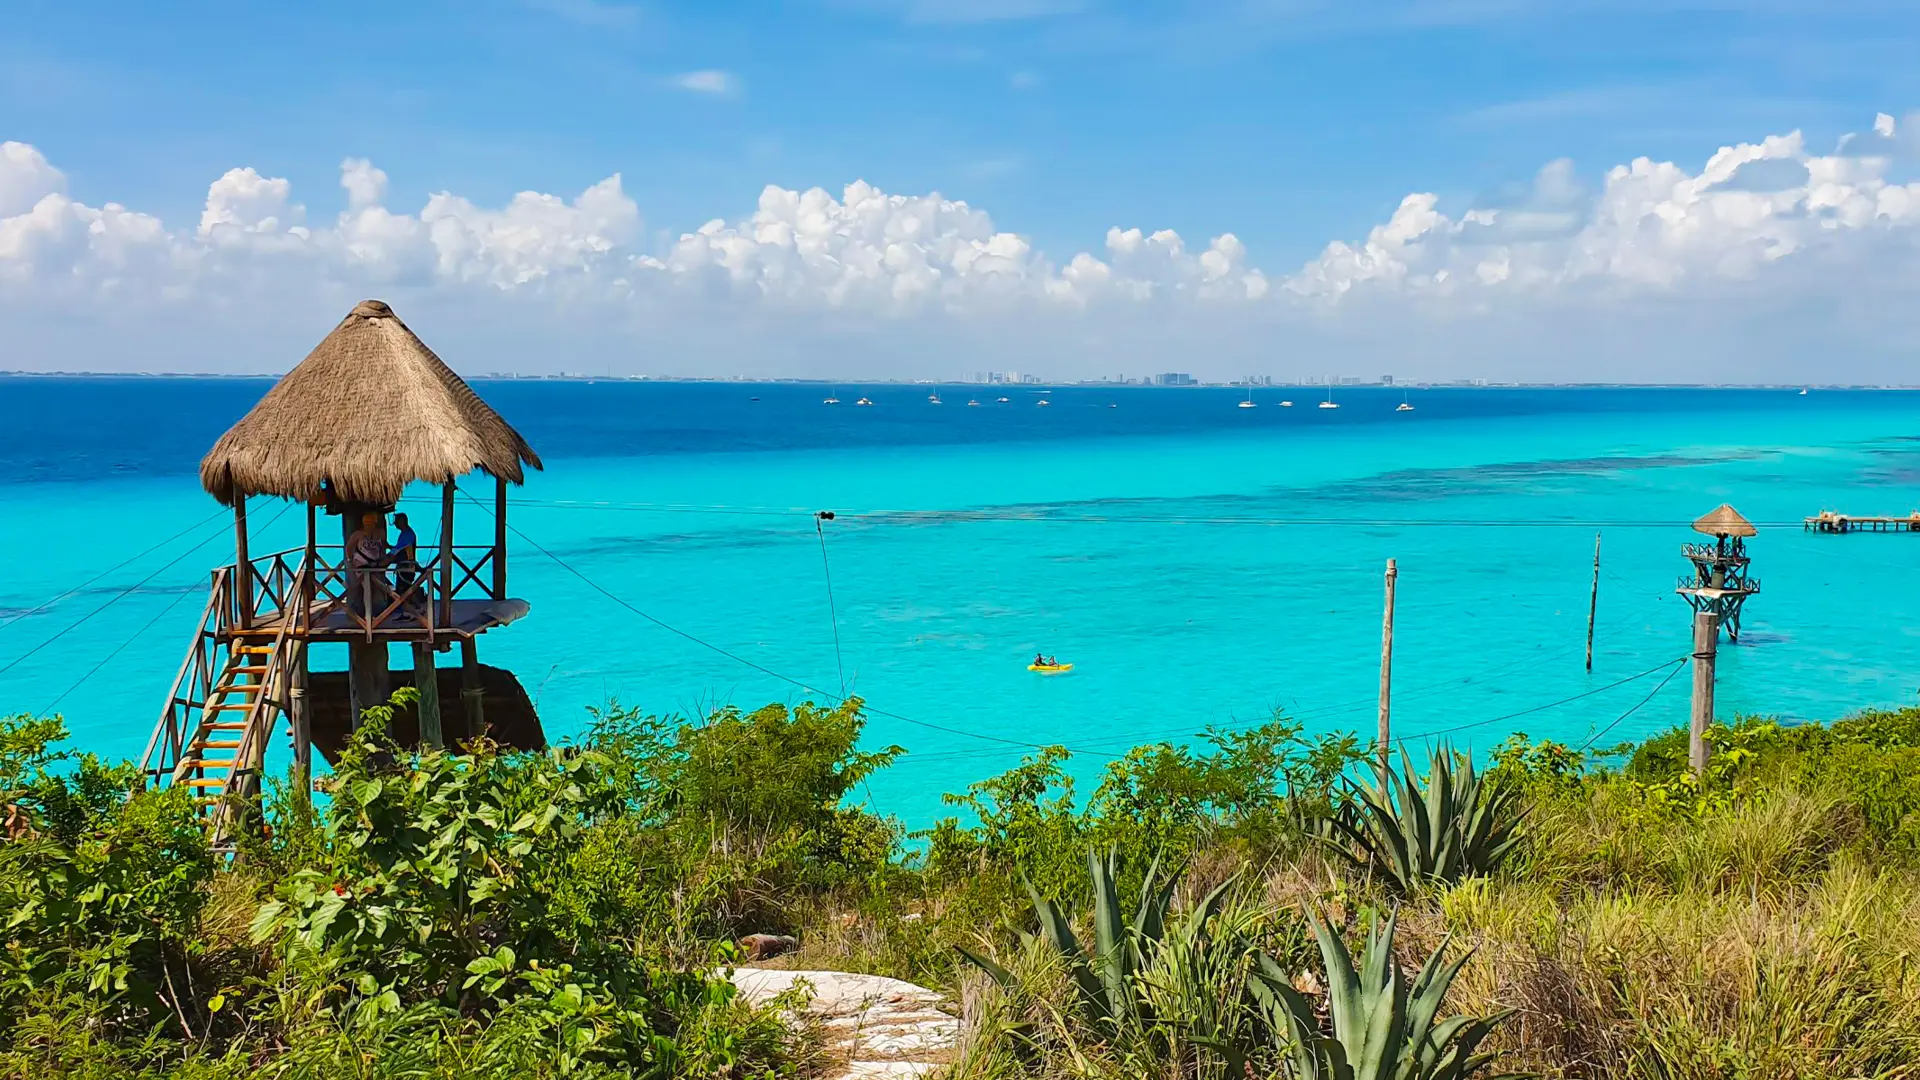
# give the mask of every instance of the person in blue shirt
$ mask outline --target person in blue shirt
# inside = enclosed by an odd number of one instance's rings
[[[393,517],[393,523],[397,531],[395,539],[389,548],[387,558],[394,567],[395,587],[398,594],[404,596],[420,576],[417,560],[417,539],[405,513],[396,513]],[[407,597],[406,607],[411,610],[423,609],[425,605],[425,596]]]

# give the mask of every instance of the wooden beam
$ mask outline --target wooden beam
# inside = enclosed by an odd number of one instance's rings
[[[430,643],[417,641],[412,644],[415,686],[420,696],[416,707],[420,742],[424,749],[435,750],[444,748],[441,713],[438,693],[437,674],[434,663],[434,649]]]
[[[440,547],[440,598],[441,614],[439,620],[440,626],[450,626],[452,622],[452,585],[455,481],[450,477],[443,488]]]
[[[461,638],[462,690],[461,694],[467,720],[467,733],[469,738],[477,738],[484,734],[486,728],[484,716],[484,693],[480,680],[477,658],[477,643],[473,637]]]
[[[1693,681],[1689,737],[1689,761],[1696,778],[1703,776],[1708,762],[1709,749],[1706,739],[1706,732],[1714,717],[1715,671],[1720,616],[1711,611],[1696,612],[1694,624]]]
[[[252,579],[246,517],[246,496],[242,493],[237,496],[234,503],[237,583],[239,587],[238,625],[242,629],[251,628],[253,608]]]
[[[498,600],[507,598],[507,480],[496,477],[495,506],[495,537],[493,557],[493,587],[494,599]]]
[[[308,695],[309,675],[309,645],[303,641],[295,641],[288,646],[294,649],[289,696],[289,718],[295,767],[296,801],[302,808],[310,807],[312,788],[311,753],[312,744],[310,706]]]

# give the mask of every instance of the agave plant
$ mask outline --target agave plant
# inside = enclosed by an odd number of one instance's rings
[[[1453,883],[1463,878],[1492,872],[1521,841],[1522,812],[1517,789],[1490,783],[1477,774],[1469,757],[1455,753],[1443,744],[1434,748],[1426,781],[1423,787],[1404,748],[1399,771],[1383,769],[1376,783],[1359,785],[1357,800],[1330,822],[1337,837],[1330,846],[1340,853],[1385,875],[1404,894],[1430,883]]]
[[[1069,915],[1058,902],[1041,896],[1030,880],[1025,882],[1039,926],[1038,940],[1060,957],[1075,987],[1079,1013],[1107,1039],[1138,1031],[1153,1021],[1152,995],[1138,976],[1152,964],[1168,938],[1167,915],[1179,874],[1161,875],[1158,857],[1150,865],[1141,886],[1140,901],[1130,921],[1120,903],[1118,885],[1123,860],[1112,848],[1104,856],[1089,850],[1088,861],[1094,896],[1092,949],[1086,948],[1074,932]],[[1232,883],[1231,879],[1213,890],[1194,910],[1183,915],[1182,926],[1200,928],[1219,913]],[[960,946],[960,954],[1004,987],[1012,988],[1017,980],[1007,969],[978,953]],[[1174,939],[1191,949],[1193,932],[1180,932]]]
[[[1369,935],[1358,966],[1340,936],[1311,909],[1305,914],[1316,938],[1327,972],[1325,989],[1332,1033],[1323,1032],[1315,1006],[1292,984],[1283,967],[1262,952],[1248,988],[1275,1034],[1290,1038],[1284,1074],[1292,1080],[1468,1080],[1489,1067],[1495,1056],[1478,1048],[1512,1010],[1484,1017],[1459,1016],[1437,1019],[1446,994],[1471,952],[1447,961],[1448,942],[1444,939],[1409,985],[1393,960],[1394,915],[1379,921]],[[1505,1074],[1490,1080],[1515,1080],[1525,1074]]]

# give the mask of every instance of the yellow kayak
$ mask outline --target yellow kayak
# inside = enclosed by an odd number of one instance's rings
[[[1027,670],[1042,673],[1062,673],[1072,671],[1073,663],[1048,665],[1028,664]]]

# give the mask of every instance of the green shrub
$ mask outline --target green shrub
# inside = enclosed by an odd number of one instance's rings
[[[67,734],[58,719],[36,721],[24,716],[0,721],[0,812],[4,812],[6,836],[0,843],[0,1038],[12,1030],[29,1004],[74,995],[89,1006],[91,1022],[114,1031],[143,1032],[158,1025],[176,1033],[197,1023],[200,1006],[193,996],[193,968],[203,949],[195,929],[215,865],[192,811],[189,788],[136,792],[140,775],[130,765],[108,766],[92,755],[73,755],[53,748]]]

